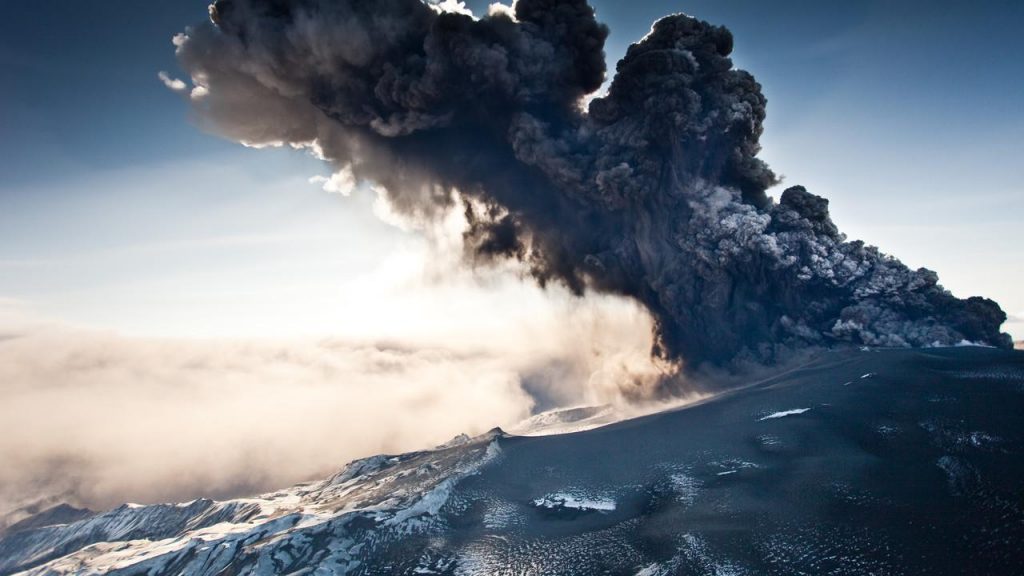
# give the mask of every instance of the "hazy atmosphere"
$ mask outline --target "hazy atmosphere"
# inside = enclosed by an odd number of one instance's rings
[[[1020,240],[1024,174],[1024,76],[1006,62],[1024,62],[1023,6],[1015,2],[866,2],[838,7],[810,1],[591,2],[606,30],[581,16],[579,47],[548,55],[539,70],[522,65],[514,79],[487,75],[494,63],[483,51],[424,69],[479,65],[480,77],[393,78],[417,97],[365,103],[381,94],[339,81],[334,100],[295,87],[322,81],[319,56],[343,57],[353,78],[369,73],[374,53],[446,40],[503,42],[504,65],[532,62],[550,31],[503,15],[453,27],[450,38],[419,38],[436,11],[513,14],[484,2],[446,2],[395,26],[394,46],[359,28],[337,41],[299,17],[282,26],[221,3],[216,32],[205,1],[153,1],[139,7],[103,1],[7,0],[0,33],[0,417],[0,517],[23,506],[64,501],[91,508],[253,494],[328,475],[353,458],[432,447],[460,433],[475,435],[556,407],[612,404],[628,415],[701,396],[700,374],[785,359],[807,347],[839,340],[881,346],[987,344],[1024,339],[1024,244]],[[632,135],[656,133],[656,123],[626,111],[661,69],[642,59],[689,21],[650,22],[677,11],[729,28],[735,36],[730,68],[721,33],[712,27],[691,30],[693,70],[722,67],[723,79],[691,87],[720,106],[707,125],[729,117],[730,127],[688,128],[698,144],[705,129],[742,154],[679,169],[671,178],[694,183],[687,201],[694,220],[684,225],[659,208],[673,199],[651,193],[650,204],[624,207],[634,185],[662,186],[664,173],[648,169]],[[814,282],[870,268],[882,271],[839,296]],[[684,287],[733,281],[728,306]],[[802,250],[819,266],[788,273],[788,254]],[[292,53],[273,31],[283,29],[312,49]],[[476,150],[494,150],[497,165],[460,162]],[[696,238],[666,257],[665,238]],[[822,294],[836,305],[824,312],[804,304]],[[646,44],[628,56],[614,85],[615,64],[642,38]],[[266,50],[247,50],[246,33],[267,40]],[[900,259],[904,265],[847,240],[858,239]],[[770,305],[735,311],[744,296]],[[743,240],[723,248],[723,234],[739,231]],[[725,278],[692,263],[721,263]],[[904,299],[904,287],[928,301]]]

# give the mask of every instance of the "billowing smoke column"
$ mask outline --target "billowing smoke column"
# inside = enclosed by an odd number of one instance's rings
[[[1009,348],[1011,339],[998,331],[1006,316],[995,302],[982,298],[958,299],[938,285],[935,272],[913,269],[859,241],[848,242],[829,218],[828,201],[796,186],[785,190],[776,204],[765,192],[779,180],[757,156],[766,101],[752,75],[733,67],[731,32],[684,15],[666,16],[621,59],[607,95],[583,104],[602,84],[605,74],[603,47],[608,31],[584,0],[520,0],[511,8],[495,6],[485,18],[446,12],[417,0],[218,0],[210,9],[211,21],[177,38],[179,60],[193,78],[192,100],[200,119],[221,134],[250,145],[287,144],[310,147],[355,179],[373,181],[384,189],[393,208],[411,217],[430,219],[454,209],[464,210],[470,225],[464,242],[471,262],[508,258],[520,259],[540,283],[559,282],[578,293],[594,290],[627,296],[641,302],[656,319],[657,354],[691,363],[774,362],[795,349],[844,343],[892,346],[921,346],[972,341]]]

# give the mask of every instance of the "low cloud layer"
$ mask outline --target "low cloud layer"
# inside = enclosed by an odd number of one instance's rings
[[[557,313],[473,340],[468,337],[435,345],[321,340],[302,342],[193,341],[128,338],[113,334],[51,326],[21,327],[0,339],[0,484],[0,514],[39,500],[60,500],[97,509],[127,501],[147,502],[235,496],[268,490],[328,474],[353,458],[378,453],[394,453],[433,446],[463,432],[473,434],[516,423],[538,409],[586,403],[621,403],[648,394],[663,371],[650,362],[651,322],[640,309],[617,300],[569,305]]]

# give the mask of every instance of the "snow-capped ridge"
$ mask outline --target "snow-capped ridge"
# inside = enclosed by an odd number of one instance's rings
[[[317,556],[319,562],[336,566],[341,574],[358,564],[360,554],[366,553],[364,541],[418,532],[431,524],[433,518],[447,503],[455,485],[501,455],[499,440],[507,435],[498,428],[447,447],[395,456],[381,455],[355,460],[327,480],[305,484],[259,496],[219,502],[204,498],[181,504],[126,505],[64,525],[33,527],[0,538],[0,575],[24,571],[25,575],[99,573],[126,567],[154,573],[171,572],[199,576],[218,574],[227,564],[246,557],[257,568],[256,573],[277,573],[286,565],[299,566]],[[333,543],[324,551],[313,544],[325,537]]]

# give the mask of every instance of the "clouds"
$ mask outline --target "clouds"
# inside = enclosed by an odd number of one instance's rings
[[[158,73],[158,77],[163,84],[169,89],[176,92],[182,92],[186,91],[187,87],[186,83],[182,80],[176,78],[172,78],[167,72],[162,71]]]
[[[562,285],[575,294],[598,293],[625,296],[643,305],[655,320],[659,356],[733,367],[749,361],[773,363],[799,349],[843,343],[915,346],[971,340],[1009,347],[1000,306],[983,298],[960,300],[941,287],[933,271],[911,269],[876,248],[849,241],[830,220],[827,201],[798,186],[787,189],[776,203],[766,192],[779,180],[759,155],[767,102],[754,76],[732,65],[733,36],[727,29],[680,14],[664,18],[620,60],[606,95],[593,97],[605,78],[604,44],[609,32],[585,1],[522,0],[480,18],[411,0],[363,2],[220,0],[212,5],[212,22],[190,29],[176,41],[178,60],[204,94],[192,107],[205,128],[249,146],[291,146],[310,149],[348,179],[372,182],[394,219],[427,228],[458,213],[465,216],[465,261],[473,266],[518,261],[541,286]]]
[[[29,503],[67,501],[97,509],[128,501],[151,502],[246,495],[328,475],[355,457],[428,448],[463,432],[472,434],[517,423],[534,411],[585,404],[617,404],[630,412],[654,410],[667,393],[659,384],[677,368],[651,359],[653,323],[642,307],[621,299],[606,297],[580,299],[559,288],[545,292],[521,281],[516,267],[476,275],[457,263],[463,223],[456,219],[444,227],[421,231],[427,238],[393,252],[364,276],[322,294],[308,286],[292,294],[276,293],[276,301],[243,309],[255,321],[288,333],[286,320],[306,322],[321,315],[337,338],[183,339],[123,336],[113,332],[77,328],[38,317],[28,301],[0,298],[0,460],[8,464],[0,469],[0,514]]]
[[[175,500],[205,494],[220,495],[268,489],[327,472],[356,455],[407,450],[454,435],[461,428],[480,432],[501,421],[513,421],[528,413],[532,401],[519,388],[515,372],[486,356],[464,357],[441,350],[412,351],[324,342],[307,345],[197,343],[127,340],[106,334],[36,334],[3,342],[0,351],[4,401],[0,450],[6,462],[3,481],[6,499],[40,485],[45,492],[68,491],[72,498],[95,506],[110,506],[121,500]]]
[[[651,360],[652,324],[650,317],[632,302],[611,298],[578,299],[559,289],[549,293],[519,282],[514,273],[474,275],[444,259],[453,253],[438,246],[394,253],[371,274],[332,294],[346,305],[334,321],[336,338],[244,339],[179,339],[123,336],[113,332],[77,328],[39,317],[27,301],[0,298],[0,462],[0,513],[40,500],[102,508],[126,501],[178,501],[201,497],[241,496],[327,475],[355,457],[428,448],[463,432],[472,434],[517,423],[535,411],[584,404],[628,404],[662,400],[665,392],[657,384],[674,373],[676,367]]]
[[[357,184],[350,171],[344,169],[327,176],[316,175],[310,178],[309,183],[320,184],[324,191],[349,196],[354,189],[356,188]]]
[[[0,513],[39,498],[54,497],[100,509],[124,501],[178,501],[202,496],[225,497],[268,490],[331,473],[352,458],[378,453],[394,453],[433,446],[461,433],[479,434],[497,425],[510,426],[537,409],[586,403],[622,403],[654,392],[653,382],[666,372],[649,362],[650,324],[639,310],[608,302],[602,307],[590,303],[521,331],[494,331],[490,338],[431,346],[414,343],[333,341],[200,341],[128,338],[109,333],[53,327],[27,329],[0,341],[0,458]]]

